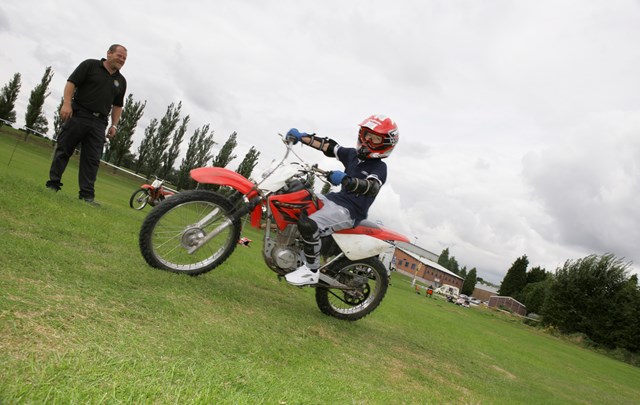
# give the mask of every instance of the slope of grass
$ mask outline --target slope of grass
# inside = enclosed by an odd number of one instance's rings
[[[139,183],[102,169],[97,184],[97,198],[104,205],[97,209],[77,200],[77,163],[73,159],[65,175],[63,192],[53,193],[44,188],[51,150],[49,145],[34,138],[19,144],[10,166],[6,166],[16,139],[0,128],[0,258],[0,403],[198,403],[295,404],[540,403],[636,403],[640,395],[640,370],[530,328],[514,318],[482,308],[465,309],[414,293],[407,278],[394,274],[385,302],[370,316],[352,324],[322,315],[315,306],[313,290],[294,288],[281,281],[262,264],[260,234],[248,228],[243,233],[255,241],[251,248],[238,247],[226,264],[201,277],[187,277],[149,268],[139,254],[137,240],[140,224],[149,208],[139,212],[128,208],[128,198]]]

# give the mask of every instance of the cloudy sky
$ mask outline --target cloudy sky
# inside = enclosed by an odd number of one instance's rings
[[[567,260],[609,252],[634,263],[632,272],[640,267],[640,0],[457,1],[453,0],[266,0],[187,2],[159,0],[122,3],[70,0],[4,0],[0,5],[0,85],[6,84],[17,71],[22,74],[22,89],[17,105],[18,125],[22,125],[30,91],[38,84],[47,65],[55,71],[45,109],[51,124],[68,74],[84,59],[104,57],[110,43],[122,43],[130,50],[123,71],[135,100],[148,102],[133,152],[151,118],[161,118],[169,103],[182,101],[184,114],[191,116],[190,133],[209,122],[221,144],[232,131],[238,132],[237,164],[252,145],[260,148],[260,168],[283,152],[276,135],[292,127],[330,137],[347,146],[355,144],[358,123],[372,113],[383,113],[397,120],[401,141],[388,161],[390,175],[369,216],[407,235],[420,246],[439,254],[446,247],[462,266],[476,267],[480,277],[499,283],[516,258],[526,254],[531,264],[552,271]],[[329,170],[340,166],[307,148],[301,155]]]

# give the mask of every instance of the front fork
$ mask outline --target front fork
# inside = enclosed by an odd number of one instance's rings
[[[224,221],[213,230],[201,238],[191,247],[186,251],[190,254],[193,254],[213,238],[215,237],[243,216],[251,212],[262,200],[259,196],[247,202],[229,215]],[[220,213],[220,208],[217,207],[190,228],[197,228],[202,229]]]

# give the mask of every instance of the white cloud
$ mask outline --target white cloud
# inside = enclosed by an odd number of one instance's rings
[[[640,3],[632,1],[522,1],[469,3],[465,1],[310,1],[274,0],[237,2],[179,3],[162,0],[133,2],[122,8],[107,2],[8,0],[0,8],[0,84],[7,83],[15,72],[21,72],[23,84],[17,107],[19,126],[31,91],[49,65],[56,71],[45,108],[51,123],[67,76],[82,59],[103,57],[109,44],[122,43],[130,50],[124,72],[135,100],[147,100],[147,108],[137,133],[139,141],[149,120],[162,117],[169,103],[183,101],[183,112],[191,117],[190,131],[209,122],[220,145],[232,131],[238,131],[238,162],[253,144],[260,148],[262,166],[281,153],[276,134],[293,127],[331,137],[345,145],[354,145],[358,122],[372,113],[384,113],[398,121],[402,140],[389,160],[389,181],[370,213],[436,253],[447,247],[463,266],[478,267],[479,275],[498,282],[516,258],[527,253],[531,264],[553,269],[566,260],[609,251],[638,263],[638,166],[638,134],[640,47]],[[336,164],[311,151],[300,153],[331,168]]]

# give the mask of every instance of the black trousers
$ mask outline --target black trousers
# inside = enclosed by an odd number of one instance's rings
[[[60,189],[63,184],[61,180],[69,160],[77,146],[81,144],[79,174],[78,172],[79,197],[83,199],[93,199],[95,195],[94,187],[104,146],[107,122],[106,117],[96,117],[89,113],[79,110],[74,112],[72,118],[63,123],[62,127],[57,139],[57,144],[54,154],[49,174],[49,180],[46,184],[47,187]]]

